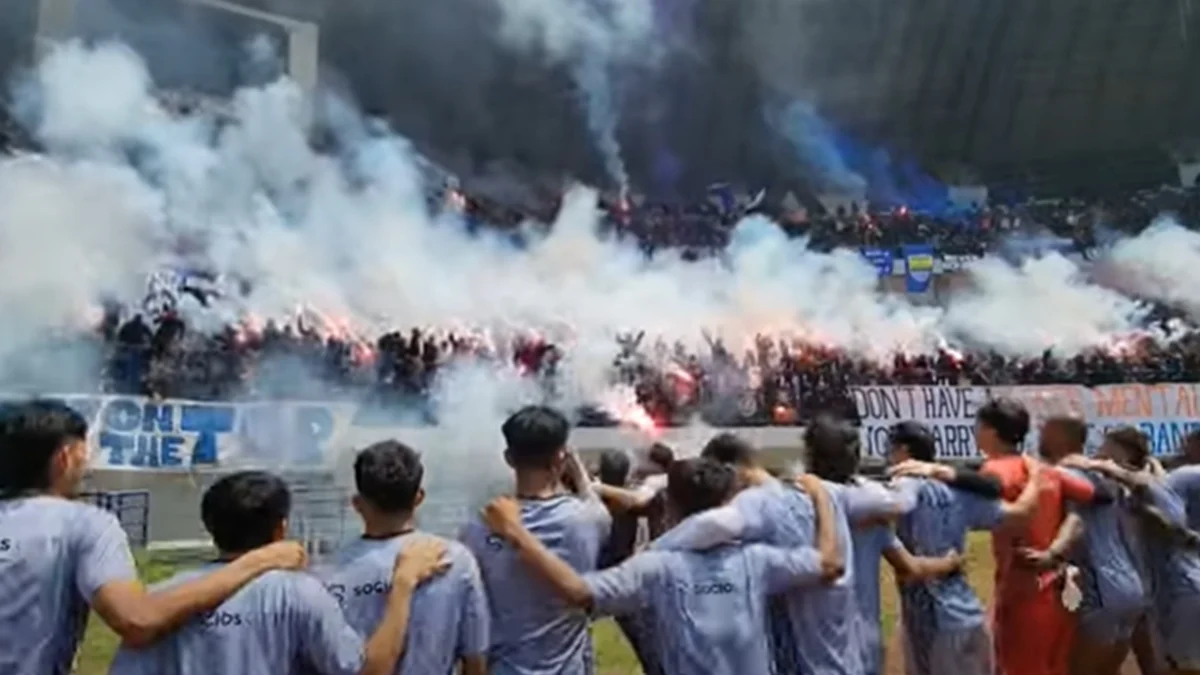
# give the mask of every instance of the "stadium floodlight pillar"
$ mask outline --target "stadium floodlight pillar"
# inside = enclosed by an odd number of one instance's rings
[[[311,115],[313,98],[318,84],[319,58],[319,29],[316,24],[291,18],[278,14],[262,11],[224,0],[185,0],[193,3],[276,26],[286,32],[288,37],[287,54],[287,73],[300,89],[304,99],[304,109],[302,113],[307,120]]]
[[[70,38],[73,33],[74,25],[76,0],[38,0],[36,18],[37,22],[35,36],[35,58],[40,59],[54,44],[62,42]]]
[[[204,7],[277,27],[286,33],[288,39],[286,59],[286,72],[299,88],[304,98],[304,115],[310,115],[313,97],[318,85],[319,67],[319,28],[315,23],[297,20],[279,14],[262,11],[225,0],[184,0]],[[41,58],[54,44],[63,42],[75,34],[75,19],[77,0],[37,0],[36,57]]]

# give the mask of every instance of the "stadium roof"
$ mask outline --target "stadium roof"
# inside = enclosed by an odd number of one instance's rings
[[[1195,39],[1200,32],[1188,0],[861,0],[857,2],[818,3],[821,24],[845,26],[844,30],[822,32],[821,44],[807,50],[800,80],[817,93],[823,109],[850,126],[905,144],[927,158],[956,158],[980,166],[1054,161],[1153,148],[1195,135],[1200,124],[1200,97],[1194,81],[1200,62]]]

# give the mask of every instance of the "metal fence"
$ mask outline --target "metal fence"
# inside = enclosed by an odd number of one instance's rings
[[[358,533],[359,521],[350,514],[350,491],[337,484],[332,473],[286,473],[281,476],[288,482],[292,497],[292,506],[289,521],[289,538],[303,542],[310,556],[320,556],[333,550],[342,542]]]
[[[111,492],[87,492],[80,495],[80,500],[110,512],[114,514],[125,531],[133,548],[145,548],[149,542],[149,529],[151,502],[149,490],[124,490]]]
[[[211,474],[192,483],[190,491],[184,490],[182,485],[172,483],[168,490],[157,490],[157,501],[152,505],[151,489],[108,490],[93,490],[82,494],[79,499],[115,514],[127,534],[133,548],[152,548],[166,554],[184,557],[202,550],[211,552],[211,545],[206,538],[164,538],[151,532],[152,506],[157,513],[167,509],[171,514],[158,513],[155,517],[169,515],[168,520],[188,520],[168,529],[173,532],[185,531],[184,525],[193,525],[200,531],[199,496],[222,474]],[[285,473],[280,475],[288,483],[292,498],[288,537],[303,543],[311,556],[320,556],[336,548],[339,543],[358,534],[359,520],[350,513],[350,491],[336,484],[332,472]]]

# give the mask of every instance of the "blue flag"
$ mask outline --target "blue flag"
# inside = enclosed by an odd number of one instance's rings
[[[908,293],[924,293],[928,290],[934,274],[934,249],[932,245],[926,244],[910,244],[902,247],[905,264],[906,288]]]
[[[861,251],[862,256],[876,269],[881,279],[892,275],[894,267],[894,255],[892,249],[868,248],[863,248]]]

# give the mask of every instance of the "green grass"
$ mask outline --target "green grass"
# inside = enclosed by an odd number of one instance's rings
[[[593,625],[593,634],[600,675],[634,675],[640,672],[636,658],[614,622],[602,619]],[[113,633],[93,617],[89,626],[79,653],[77,675],[105,675],[117,646],[117,641]],[[967,570],[972,583],[985,603],[990,603],[993,577],[993,569],[989,538],[985,535],[975,534],[969,541],[967,556]],[[888,566],[884,564],[882,578],[883,627],[886,643],[890,645],[893,636],[898,600],[894,579]],[[178,567],[168,562],[158,561],[149,558],[140,558],[139,569],[146,583],[158,582],[174,573]],[[886,669],[889,674],[903,673],[894,663]]]

